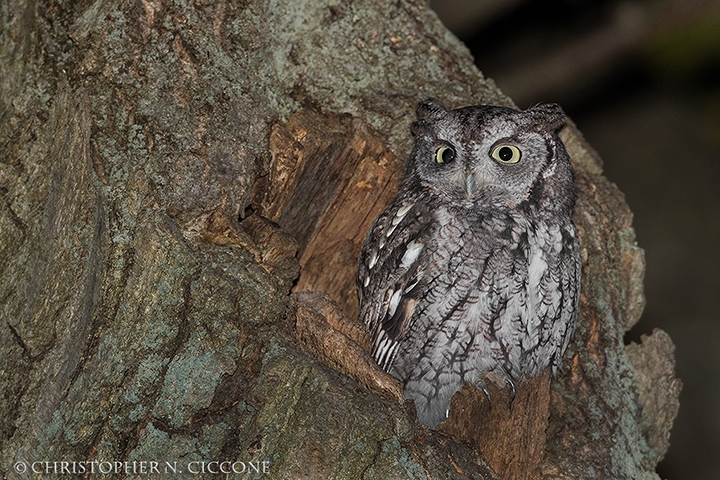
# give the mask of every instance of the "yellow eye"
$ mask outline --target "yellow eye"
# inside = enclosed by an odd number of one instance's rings
[[[513,145],[506,144],[502,144],[497,146],[493,149],[491,153],[491,157],[499,162],[507,164],[513,164],[518,162],[521,157],[521,153],[519,149]]]
[[[441,146],[436,150],[435,159],[438,164],[442,164],[452,162],[455,158],[455,152],[453,148],[445,146]]]

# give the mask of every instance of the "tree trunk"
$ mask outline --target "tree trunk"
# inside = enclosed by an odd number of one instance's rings
[[[453,399],[452,416],[435,431],[416,425],[411,402],[402,404],[402,387],[369,363],[357,317],[354,275],[359,246],[372,221],[393,196],[411,140],[408,130],[416,102],[433,95],[450,107],[481,103],[512,105],[474,66],[469,53],[420,0],[383,1],[203,1],[39,2],[7,1],[0,20],[0,268],[3,280],[0,290],[0,474],[7,478],[90,477],[109,472],[130,478],[200,472],[199,479],[223,468],[240,479],[259,471],[269,478],[547,478],[650,479],[669,444],[669,432],[678,407],[679,381],[674,378],[673,342],[659,330],[639,344],[623,345],[623,335],[641,316],[644,263],[621,192],[601,175],[601,162],[571,124],[562,133],[576,169],[579,197],[575,215],[583,249],[582,311],[579,325],[558,380],[543,376],[526,383],[513,401],[500,391],[491,405],[468,386]],[[335,299],[301,293],[289,295],[294,290],[318,290]]]

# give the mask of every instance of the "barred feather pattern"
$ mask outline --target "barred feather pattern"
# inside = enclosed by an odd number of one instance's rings
[[[416,140],[397,199],[377,218],[362,247],[357,276],[361,316],[372,338],[372,353],[379,366],[405,383],[405,396],[415,402],[419,422],[434,427],[446,417],[451,397],[468,381],[485,391],[485,380],[512,385],[549,367],[557,374],[577,321],[581,267],[577,234],[571,219],[574,202],[573,171],[557,131],[565,119],[558,107],[542,105],[523,112],[506,108],[481,106],[448,111],[433,99],[418,105],[418,121],[411,127]],[[496,159],[492,155],[505,145],[516,146],[521,158],[513,163],[499,161],[510,157],[511,148]],[[452,149],[452,155],[442,155],[444,149]]]

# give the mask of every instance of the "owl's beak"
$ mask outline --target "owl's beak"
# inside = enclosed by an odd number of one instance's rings
[[[478,179],[473,172],[466,172],[465,181],[466,192],[468,196],[472,196],[474,192],[478,189],[479,185]]]

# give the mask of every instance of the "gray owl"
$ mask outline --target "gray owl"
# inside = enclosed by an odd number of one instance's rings
[[[373,357],[383,369],[405,383],[405,397],[415,401],[419,422],[434,427],[446,417],[452,395],[469,381],[485,392],[484,377],[503,385],[511,385],[550,366],[555,375],[577,323],[581,264],[578,237],[571,218],[575,199],[573,173],[567,152],[557,133],[566,120],[559,105],[541,105],[522,111],[493,106],[472,106],[448,111],[432,98],[417,105],[417,120],[410,126],[415,142],[397,197],[377,219],[362,246],[358,271],[360,315],[371,335]]]

